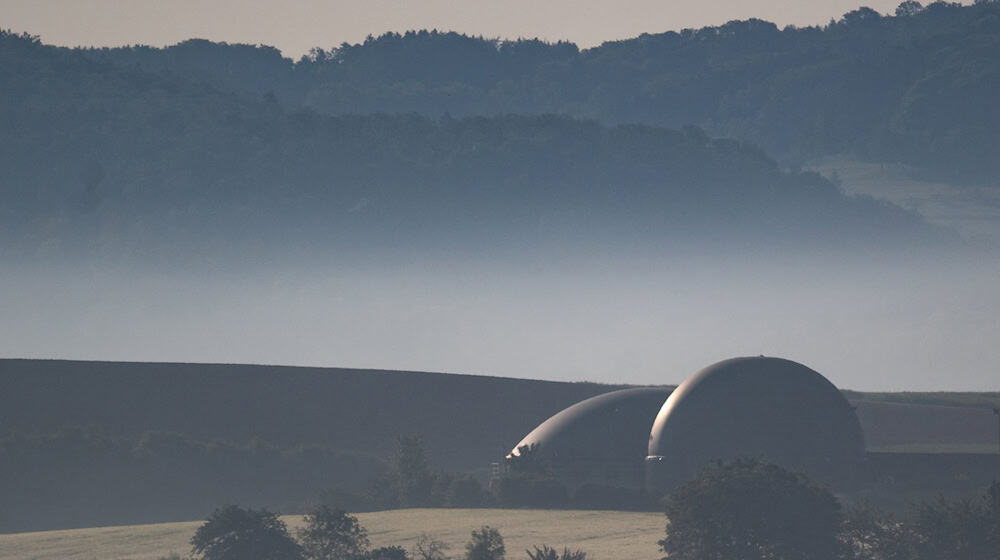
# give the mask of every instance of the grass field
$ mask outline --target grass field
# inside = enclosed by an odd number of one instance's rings
[[[651,560],[661,558],[656,542],[663,536],[665,526],[663,514],[650,513],[572,510],[438,509],[406,509],[358,514],[361,524],[367,528],[373,546],[398,545],[412,551],[417,538],[423,533],[450,545],[450,557],[461,557],[472,530],[486,524],[498,528],[505,539],[508,559],[528,558],[524,551],[534,545],[546,544],[560,549],[565,546],[586,551],[589,559],[610,559]],[[9,534],[0,534],[0,560],[155,560],[173,553],[184,555],[190,550],[188,541],[201,521]],[[301,516],[284,516],[291,530],[301,526]]]

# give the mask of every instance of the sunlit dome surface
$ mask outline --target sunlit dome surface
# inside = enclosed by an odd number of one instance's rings
[[[746,357],[726,360],[704,368],[681,384],[666,401],[656,417],[648,441],[647,482],[652,488],[664,488],[692,476],[712,460],[730,460],[743,457],[765,460],[826,480],[843,477],[863,458],[865,446],[862,431],[854,410],[836,387],[816,371],[790,360],[766,357]]]

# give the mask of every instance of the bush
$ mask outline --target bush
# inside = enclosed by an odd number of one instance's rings
[[[531,560],[586,560],[586,553],[578,550],[572,551],[565,547],[560,555],[555,549],[543,544],[542,548],[534,547],[534,551],[526,551]]]
[[[858,502],[845,508],[841,537],[847,557],[853,560],[910,560],[914,557],[906,526],[890,515],[885,514],[867,502]]]
[[[919,560],[934,560],[946,558],[950,560],[994,560],[1000,557],[1000,483],[994,482],[982,498],[974,500],[967,499],[950,501],[943,499],[931,502],[924,502],[911,508],[907,519],[907,523],[916,553],[914,559]]]
[[[977,499],[937,500],[920,502],[912,505],[901,522],[865,503],[857,504],[847,508],[841,537],[852,560],[994,560],[1000,557],[1000,483],[994,482],[984,496]]]
[[[505,548],[502,536],[498,530],[488,526],[484,526],[472,532],[471,540],[466,544],[466,560],[503,560],[505,555]]]
[[[302,549],[288,533],[285,523],[279,519],[278,515],[265,509],[258,510],[244,509],[234,505],[229,505],[214,511],[191,539],[192,555],[207,560],[300,560],[304,558]]]
[[[396,546],[390,546],[388,547],[380,547],[369,552],[364,558],[367,560],[408,560],[407,552],[402,547]]]

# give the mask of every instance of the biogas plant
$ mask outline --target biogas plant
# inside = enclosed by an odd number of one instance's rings
[[[661,495],[693,477],[710,462],[754,459],[780,465],[838,489],[851,490],[920,478],[920,484],[934,483],[938,478],[982,479],[987,482],[997,472],[996,455],[893,453],[866,452],[864,433],[854,407],[836,387],[821,374],[792,360],[760,356],[728,359],[703,368],[674,389],[653,387],[619,390],[592,397],[564,409],[537,426],[518,443],[507,458],[533,452],[555,479],[570,489],[589,484],[644,490]]]

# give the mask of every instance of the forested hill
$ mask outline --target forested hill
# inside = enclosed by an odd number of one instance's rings
[[[946,179],[995,184],[1000,165],[1000,108],[994,99],[1000,88],[1000,3],[986,0],[967,6],[939,1],[924,7],[913,1],[903,2],[892,16],[861,7],[824,26],[780,29],[765,20],[734,21],[720,26],[646,35],[582,50],[569,43],[549,44],[533,40],[503,41],[424,31],[371,37],[363,43],[318,50],[294,64],[272,48],[190,41],[163,50],[144,47],[85,51],[90,58],[182,76],[257,99],[270,93],[287,108],[307,107],[325,114],[418,112],[429,116],[519,113],[564,113],[608,123],[642,123],[665,127],[700,126],[712,135],[751,141],[786,164],[835,153],[913,165]]]
[[[0,156],[4,249],[59,255],[143,253],[278,247],[282,250],[337,247],[491,247],[572,244],[595,239],[633,244],[714,242],[753,246],[772,244],[857,248],[936,243],[945,237],[911,213],[870,199],[844,196],[835,185],[815,174],[784,171],[758,148],[740,141],[713,139],[699,128],[670,129],[639,125],[609,125],[562,116],[435,117],[385,114],[328,116],[308,108],[286,108],[273,97],[251,98],[186,76],[97,61],[81,52],[47,46],[26,35],[0,34],[0,71],[4,85],[0,106]],[[234,49],[275,59],[267,49]]]

